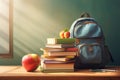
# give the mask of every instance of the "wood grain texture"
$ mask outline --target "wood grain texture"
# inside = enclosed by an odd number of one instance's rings
[[[112,67],[108,69],[114,69],[119,71],[115,72],[90,72],[92,71],[85,69],[87,70],[80,70],[76,72],[71,72],[61,73],[63,72],[59,73],[44,73],[40,72],[40,70],[38,69],[34,72],[26,72],[24,68],[20,66],[0,66],[0,80],[74,80],[72,79],[77,80],[119,80],[120,78],[120,67]]]

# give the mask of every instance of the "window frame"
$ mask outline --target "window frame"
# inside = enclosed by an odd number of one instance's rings
[[[0,53],[0,58],[12,58],[13,56],[13,0],[9,0],[9,52],[7,53]]]

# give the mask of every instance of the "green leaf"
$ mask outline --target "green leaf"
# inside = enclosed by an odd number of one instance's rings
[[[69,31],[68,28],[65,28],[64,31],[67,32]]]

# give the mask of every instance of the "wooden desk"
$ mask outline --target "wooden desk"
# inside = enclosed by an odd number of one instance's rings
[[[120,80],[120,67],[111,67],[108,69],[115,69],[119,71],[115,72],[92,72],[89,70],[80,70],[79,72],[63,73],[43,73],[39,71],[39,69],[34,72],[26,72],[23,67],[19,66],[0,66],[0,80]]]

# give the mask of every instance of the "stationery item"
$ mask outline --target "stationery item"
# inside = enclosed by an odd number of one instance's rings
[[[110,69],[92,69],[89,71],[96,72],[116,72],[118,70]]]

